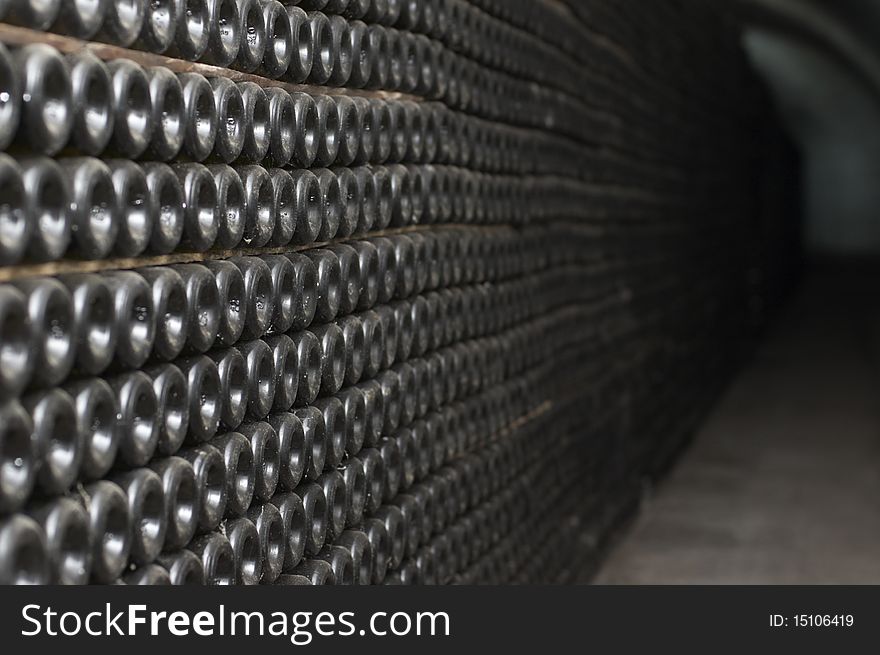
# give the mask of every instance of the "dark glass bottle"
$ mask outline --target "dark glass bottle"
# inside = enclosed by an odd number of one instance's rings
[[[60,159],[59,163],[66,177],[71,201],[71,226],[75,246],[82,256],[89,259],[100,259],[106,257],[114,247],[119,229],[120,209],[110,169],[102,160],[89,157]]]
[[[285,556],[285,548],[288,537],[285,522],[280,512],[273,504],[267,502],[263,504],[256,504],[247,512],[247,518],[253,523],[256,528],[259,540],[262,571],[260,582],[266,584],[274,582],[282,572]]]
[[[117,395],[117,402],[119,410],[120,440],[118,458],[125,465],[131,467],[144,466],[154,454],[158,444],[160,423],[158,415],[158,404],[151,380],[143,371],[134,371],[119,375],[108,380]]]
[[[274,401],[275,385],[275,378],[273,353],[266,343],[258,339],[243,342],[235,346],[245,358],[247,367],[248,393],[247,413],[253,418],[260,419],[266,417],[271,410]]]
[[[269,331],[276,333],[283,333],[288,331],[295,322],[299,290],[295,268],[289,259],[283,255],[266,255],[261,257],[268,267],[272,286],[273,310]]]
[[[332,573],[333,584],[338,585],[353,585],[354,569],[351,554],[343,547],[332,545],[326,545],[316,556],[314,563],[323,562],[330,566]]]
[[[329,245],[327,249],[334,254],[339,262],[340,272],[340,285],[339,314],[349,314],[357,308],[361,287],[361,279],[359,261],[356,251],[350,246],[346,244]]]
[[[367,86],[372,75],[372,71],[375,64],[374,58],[374,51],[369,47],[368,38],[368,26],[361,20],[351,20],[349,24],[348,38],[352,61],[351,71],[347,85],[352,88],[362,88]]]
[[[365,533],[359,530],[345,530],[337,540],[337,544],[347,550],[352,559],[353,577],[353,585],[369,585],[372,581],[372,569],[373,561],[372,548],[369,539]]]
[[[116,59],[107,64],[111,80],[114,120],[112,143],[113,149],[126,158],[137,158],[145,151],[150,142],[154,130],[152,101],[149,80],[143,68],[134,62],[126,59]]]
[[[355,161],[359,148],[359,144],[361,137],[361,128],[358,119],[355,103],[351,97],[345,96],[338,96],[333,98],[337,116],[335,121],[338,126],[338,143],[335,163],[339,166],[349,166]]]
[[[28,319],[26,324],[30,331],[30,339],[33,350],[33,374],[31,380],[33,384],[41,386],[53,386],[64,380],[72,368],[76,352],[75,321],[72,297],[66,287],[54,278],[28,278],[15,282],[14,286],[25,296]]]
[[[69,498],[61,497],[47,502],[31,510],[30,514],[38,522],[44,533],[50,573],[49,584],[76,585],[86,585],[90,577],[91,559],[91,552],[89,540],[89,517],[82,505]]]
[[[248,72],[255,71],[263,61],[268,39],[266,22],[261,0],[237,0],[241,24],[240,29],[240,45],[236,60],[236,67]]]
[[[192,61],[200,59],[208,47],[210,32],[210,14],[208,4],[209,0],[174,0],[176,9],[175,13],[176,21],[175,36],[168,50],[168,54]]]
[[[317,554],[323,546],[326,538],[328,523],[328,508],[323,488],[313,481],[304,481],[293,491],[302,499],[306,528],[305,553],[310,556]]]
[[[358,135],[358,148],[353,163],[365,164],[373,161],[376,137],[378,131],[377,118],[371,108],[370,101],[366,98],[357,96],[352,99],[354,106],[354,122]]]
[[[162,550],[167,528],[164,506],[164,492],[162,482],[158,475],[149,468],[138,468],[127,472],[116,474],[112,480],[126,493],[131,531],[130,561],[136,565],[145,565],[153,562]]]
[[[340,400],[334,397],[328,397],[315,400],[314,407],[320,411],[324,419],[325,435],[325,469],[336,468],[345,456],[345,445],[346,439],[344,409]]]
[[[240,9],[238,0],[208,0],[209,16],[209,46],[200,59],[206,62],[222,67],[228,67],[238,56],[242,34],[241,29],[242,24]]]
[[[384,580],[389,567],[390,549],[391,547],[390,538],[384,523],[380,519],[374,518],[365,519],[362,529],[367,536],[370,543],[372,555],[372,584],[381,584]]]
[[[131,271],[117,271],[104,274],[104,279],[111,291],[114,301],[117,340],[116,345],[116,354],[123,365],[137,368],[144,364],[152,350],[156,332],[156,319],[152,298],[152,289],[143,277]]]
[[[110,170],[118,205],[119,226],[113,250],[117,255],[129,257],[141,255],[148,246],[152,236],[154,214],[150,210],[150,196],[146,175],[142,167],[128,160],[114,159],[106,162]]]
[[[204,571],[201,560],[190,550],[182,549],[177,551],[161,554],[158,559],[159,563],[167,572],[171,585],[191,585],[202,586],[206,584]]]
[[[346,502],[345,481],[338,470],[325,471],[318,479],[318,483],[324,490],[324,496],[327,500],[327,544],[332,543],[342,532],[345,528],[345,521],[348,516],[348,506]]]
[[[214,155],[222,161],[228,163],[238,158],[242,152],[248,127],[245,122],[245,110],[243,100],[239,86],[226,77],[216,77],[209,80],[214,96],[214,102],[217,115],[217,133],[214,144]]]
[[[292,241],[296,244],[303,245],[313,243],[317,238],[323,222],[323,205],[324,199],[317,177],[312,171],[302,170],[296,170],[292,172],[292,177],[296,186],[296,201],[295,227]]]
[[[186,547],[200,560],[204,575],[204,583],[213,586],[227,586],[235,583],[235,562],[233,550],[227,538],[219,532],[212,532],[196,539]]]
[[[221,399],[222,401],[220,419],[223,426],[228,429],[236,429],[243,421],[246,413],[249,391],[247,375],[247,363],[239,351],[232,347],[209,351],[208,355],[216,364],[219,377]]]
[[[186,437],[189,425],[189,409],[187,379],[179,368],[175,364],[168,363],[152,366],[145,371],[151,378],[158,407],[159,437],[157,447],[157,452],[166,455],[174,454],[180,449]]]
[[[182,278],[175,270],[169,267],[147,267],[137,271],[150,285],[156,321],[156,333],[153,349],[153,355],[163,360],[169,361],[175,359],[184,348],[189,332],[189,322],[190,318],[187,308],[186,288]]]
[[[243,516],[251,504],[254,492],[255,476],[253,457],[249,441],[242,435],[236,431],[217,436],[211,443],[223,454],[226,471],[227,494],[226,517],[232,517]]]
[[[243,333],[246,338],[258,338],[267,332],[271,324],[274,313],[274,288],[270,269],[264,260],[258,257],[235,257],[229,260],[241,270],[244,281],[246,308],[244,312],[245,318],[245,325]]]
[[[289,491],[297,486],[303,477],[307,457],[305,432],[301,420],[295,414],[288,412],[278,412],[270,415],[267,419],[278,436],[279,450],[279,488]]]
[[[245,160],[254,163],[258,163],[266,157],[269,150],[271,138],[271,126],[269,101],[264,90],[257,84],[250,82],[244,82],[238,84],[244,109],[242,122],[244,127],[244,142],[241,155]]]
[[[131,528],[126,494],[117,484],[106,480],[100,480],[85,486],[84,495],[88,500],[89,529],[91,549],[91,577],[93,581],[106,584],[114,581],[120,576],[128,562],[131,545]]]
[[[76,409],[72,397],[61,388],[55,388],[48,391],[35,393],[25,397],[21,403],[31,416],[39,463],[36,481],[40,490],[48,496],[66,492],[78,478],[83,454],[76,422]]]
[[[341,276],[339,261],[334,253],[326,249],[315,249],[304,252],[311,259],[315,267],[317,275],[317,303],[315,316],[318,320],[325,321],[333,320],[339,312]]]
[[[218,295],[218,306],[220,310],[220,318],[216,344],[227,346],[234,344],[239,340],[243,331],[248,307],[248,300],[243,276],[240,269],[228,260],[206,261],[205,266],[213,273]]]
[[[270,499],[271,503],[277,507],[282,519],[286,540],[284,546],[283,571],[292,571],[300,562],[304,554],[306,535],[306,520],[302,501],[293,491],[286,491],[277,494]],[[280,576],[284,577],[295,577],[293,576]]]
[[[360,188],[355,174],[350,168],[332,168],[337,180],[341,205],[339,226],[336,233],[336,238],[347,238],[354,234],[358,228],[362,201],[360,193]]]
[[[295,416],[300,419],[303,427],[304,441],[303,447],[306,454],[304,477],[315,481],[324,469],[327,449],[324,416],[318,408],[311,406],[307,406],[294,411]]]
[[[5,46],[0,43],[0,150],[5,150],[15,137],[21,116],[22,93],[17,66],[12,56]]]
[[[245,193],[246,219],[244,234],[242,240],[243,244],[253,247],[262,247],[270,241],[274,232],[276,215],[274,203],[275,197],[271,178],[266,169],[260,166],[251,165],[237,168],[237,172],[241,178]]]
[[[188,544],[192,539],[196,531],[199,512],[198,500],[199,496],[195,473],[191,464],[181,457],[172,456],[152,461],[149,466],[161,478],[164,500],[164,509],[166,528],[163,550],[174,550]]]
[[[183,192],[184,206],[184,227],[182,244],[197,252],[204,252],[212,247],[217,238],[219,230],[219,223],[217,215],[217,196],[214,178],[205,165],[195,163],[173,164],[172,168],[180,181]]]
[[[362,391],[356,387],[351,387],[337,392],[336,397],[342,404],[345,438],[345,451],[350,455],[354,455],[360,451],[365,440],[366,400]]]
[[[300,380],[298,386],[296,404],[300,406],[312,403],[320,391],[322,366],[322,352],[320,343],[312,332],[305,330],[291,335],[296,346]]]
[[[285,6],[290,29],[292,44],[292,57],[286,73],[286,78],[293,83],[301,83],[306,81],[310,75],[314,59],[314,44],[311,34],[311,28],[307,14],[303,9],[297,6]]]
[[[0,204],[0,265],[14,264],[24,256],[28,247],[35,221],[28,214],[35,215],[38,210],[28,212],[29,199],[26,191],[22,168],[16,161],[7,155],[0,153]]]
[[[258,64],[259,72],[265,76],[274,79],[279,79],[286,73],[294,56],[295,47],[292,33],[290,20],[283,4],[277,0],[269,0],[261,3],[266,35],[265,50],[262,59]]]
[[[182,88],[177,76],[165,67],[155,66],[145,69],[149,84],[151,103],[151,113],[152,135],[147,151],[150,156],[162,161],[168,161],[176,157],[183,145],[186,130],[185,117],[185,106]]]
[[[253,457],[255,474],[254,497],[256,502],[266,502],[275,492],[279,477],[279,442],[277,434],[270,424],[262,421],[244,424],[238,429],[249,441]]]
[[[282,169],[274,168],[269,171],[274,195],[275,217],[275,224],[270,242],[271,245],[286,245],[290,243],[294,236],[297,225],[298,209],[297,185],[290,173]]]
[[[82,461],[80,469],[82,478],[88,480],[102,477],[113,466],[119,446],[118,408],[115,394],[106,381],[99,378],[90,378],[67,385],[65,388],[74,400],[76,411],[76,424],[82,446]]]
[[[183,192],[180,182],[171,167],[162,163],[144,163],[143,167],[146,177],[149,196],[149,210],[152,217],[153,227],[148,251],[160,254],[171,253],[179,244],[183,234],[184,222],[184,205]]]
[[[1,464],[0,469],[0,511],[4,514],[16,511],[22,507],[29,497],[37,479],[37,472],[39,464],[39,445],[33,431],[33,425],[30,415],[16,400],[8,400],[0,404],[0,433],[4,446],[0,459]]]
[[[12,0],[7,8],[8,10],[3,18],[7,22],[45,31],[57,20],[61,9],[62,0],[48,0],[44,1],[32,0]]]
[[[336,237],[341,219],[342,209],[342,202],[341,191],[336,174],[325,168],[313,171],[318,179],[319,186],[323,201],[322,205],[323,209],[321,227],[317,235],[317,240],[323,242],[329,241]]]
[[[293,156],[296,139],[296,125],[293,102],[290,93],[283,89],[272,87],[264,90],[269,106],[269,153],[273,162],[277,166],[286,166]]]
[[[44,585],[50,582],[50,564],[45,535],[39,524],[31,518],[22,514],[15,514],[0,520],[0,541],[7,545],[0,554],[0,585]],[[25,559],[17,555],[21,553],[28,553]]]
[[[146,4],[135,0],[107,0],[106,14],[100,31],[98,35],[100,40],[124,47],[132,45],[140,33],[145,19]]]
[[[316,310],[317,298],[317,273],[314,264],[311,259],[300,253],[290,253],[287,257],[293,264],[297,288],[295,298],[294,320],[292,328],[297,329],[305,328],[311,324]]]
[[[74,111],[71,93],[71,81],[66,61],[55,49],[43,44],[31,44],[13,51],[12,56],[22,95],[21,127],[16,133],[24,143],[35,151],[53,156],[66,145],[70,137],[74,121]]]
[[[257,585],[262,577],[263,564],[261,553],[259,537],[256,527],[249,519],[243,517],[227,520],[224,525],[224,529],[233,551],[236,571],[236,584],[243,585]]]
[[[354,54],[352,46],[350,22],[345,18],[338,15],[333,15],[328,18],[334,56],[333,67],[327,83],[333,86],[347,86],[352,74]]]
[[[73,116],[72,142],[85,155],[98,155],[106,148],[113,134],[115,117],[113,87],[110,74],[105,63],[87,51],[67,55],[67,63],[70,70]]]
[[[314,95],[317,120],[316,132],[317,136],[317,147],[314,162],[316,166],[329,166],[333,164],[337,157],[341,135],[340,134],[339,115],[336,109],[336,100],[328,95]]]
[[[201,264],[182,264],[173,267],[183,279],[186,289],[188,322],[190,327],[187,342],[189,348],[198,352],[205,352],[214,344],[219,330],[221,318],[221,312],[218,293],[214,278],[210,270]]]
[[[348,315],[337,318],[336,323],[342,330],[345,356],[345,379],[344,383],[348,386],[353,385],[360,381],[363,374],[366,361],[366,345],[364,337],[364,329],[361,319],[355,315]],[[353,450],[351,454],[355,454],[358,450]]]
[[[174,0],[153,0],[145,5],[145,15],[142,27],[137,42],[139,48],[159,54],[164,53],[171,45],[175,38],[178,25],[178,15],[179,3]]]
[[[202,161],[210,155],[214,147],[218,124],[217,114],[212,87],[204,76],[196,73],[185,73],[178,76],[183,91],[185,132],[183,146],[186,153],[190,158],[196,161]],[[222,0],[227,3],[233,0]]]
[[[378,250],[372,242],[364,240],[357,240],[347,243],[355,252],[358,260],[358,267],[360,275],[360,291],[358,295],[357,308],[363,310],[372,308],[377,303],[380,283],[379,276],[379,259]]]
[[[221,394],[221,383],[217,366],[214,361],[205,356],[183,359],[177,362],[187,381],[187,395],[189,410],[189,424],[187,434],[187,441],[193,443],[200,443],[212,438],[216,434],[221,416],[223,401]]]
[[[210,444],[203,444],[180,451],[180,456],[187,460],[192,466],[196,476],[196,488],[199,495],[198,502],[200,510],[198,516],[198,532],[207,532],[217,529],[221,522],[226,510],[227,495],[226,472],[223,456],[219,450]]]
[[[218,164],[207,167],[213,177],[216,191],[216,213],[218,220],[218,229],[215,246],[219,248],[233,248],[239,245],[244,236],[246,224],[246,204],[245,189],[240,177],[234,169],[224,164]]]
[[[315,84],[327,84],[332,74],[336,56],[333,50],[333,35],[328,17],[320,12],[309,12],[308,17],[308,25],[313,54],[313,59],[308,81]]]

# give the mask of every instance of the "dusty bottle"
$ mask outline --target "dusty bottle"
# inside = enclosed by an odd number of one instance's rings
[[[37,485],[42,492],[48,495],[52,495],[65,492],[72,486],[79,476],[83,452],[82,442],[76,425],[76,408],[70,395],[62,389],[55,388],[45,392],[38,392],[24,398],[23,405],[30,415],[32,419],[37,458]]]
[[[237,0],[241,23],[240,32],[240,44],[236,61],[237,67],[249,72],[256,70],[263,61],[268,39],[266,20],[262,5],[261,0]]]
[[[218,129],[214,144],[214,153],[217,158],[226,163],[232,162],[240,156],[244,147],[247,127],[244,121],[245,117],[245,110],[243,100],[239,86],[227,78],[217,77],[209,79],[209,82],[213,90]]]
[[[134,62],[126,59],[117,59],[108,63],[107,67],[111,78],[113,98],[114,123],[112,147],[125,158],[137,158],[145,151],[150,142],[154,130],[152,101],[149,80],[143,68]]]
[[[73,301],[66,287],[53,278],[26,278],[13,284],[25,295],[31,342],[33,349],[34,365],[32,382],[39,385],[52,386],[62,381],[71,370],[75,356],[76,342]]]
[[[30,201],[26,192],[22,169],[16,161],[4,154],[0,154],[0,196],[3,200],[0,206],[0,265],[14,264],[25,256],[34,226],[28,214],[35,215],[39,210]],[[33,208],[28,212],[28,204]],[[35,250],[40,251],[39,246]]]
[[[185,122],[185,106],[182,88],[177,76],[165,67],[155,66],[144,69],[148,79],[151,104],[151,115],[152,133],[147,152],[160,161],[168,161],[174,158],[182,147],[187,126]]]
[[[48,502],[33,509],[30,514],[38,522],[44,533],[50,573],[49,582],[53,584],[70,585],[85,585],[89,579],[91,564],[91,553],[89,539],[89,517],[83,506],[71,499],[62,497]]]
[[[99,35],[101,39],[119,46],[127,47],[134,43],[141,31],[145,18],[145,8],[146,3],[136,2],[129,0],[107,0],[107,5],[105,17]]]
[[[4,448],[1,456],[0,479],[0,512],[7,513],[19,510],[28,498],[36,481],[39,462],[39,444],[33,432],[33,425],[30,415],[17,401],[9,400],[0,405],[0,434]]]
[[[128,562],[131,545],[131,528],[128,510],[127,494],[117,485],[107,480],[101,480],[85,486],[84,490],[89,518],[89,527],[91,550],[91,577],[95,582],[110,583],[119,577]]]
[[[123,364],[133,367],[141,367],[152,351],[156,332],[156,319],[152,297],[152,289],[143,277],[131,271],[117,271],[103,274],[105,281],[110,289],[114,299],[115,317],[117,338],[116,353]]]
[[[56,154],[67,144],[73,127],[74,115],[69,71],[66,62],[56,50],[43,44],[32,44],[13,51],[12,56],[23,99],[21,111],[21,127],[17,133],[22,140],[34,150],[50,155]]]

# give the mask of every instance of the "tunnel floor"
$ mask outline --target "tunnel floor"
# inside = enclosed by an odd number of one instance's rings
[[[880,276],[872,271],[813,273],[777,321],[751,361],[734,382],[671,473],[646,500],[640,515],[611,551],[595,582],[602,584],[880,584],[880,324],[876,291]]]

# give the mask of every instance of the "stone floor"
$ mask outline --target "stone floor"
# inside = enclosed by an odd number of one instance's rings
[[[752,361],[733,384],[674,469],[646,501],[641,514],[613,549],[595,581],[604,584],[785,584],[880,583],[880,293],[880,278],[863,272],[814,275],[783,313]]]

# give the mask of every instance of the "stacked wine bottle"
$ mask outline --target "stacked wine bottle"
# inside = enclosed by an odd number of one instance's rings
[[[764,289],[753,281],[772,278],[780,258],[757,258],[768,231],[752,228],[764,198],[754,186],[756,170],[785,154],[754,136],[770,106],[748,72],[732,27],[695,0],[633,11],[629,2],[562,3],[554,0],[103,0],[96,2],[5,0],[0,15],[0,583],[263,584],[493,583],[570,581],[589,569],[619,518],[631,510],[641,479],[680,444],[738,361]],[[693,61],[679,50],[680,32],[715,36],[693,41]]]

